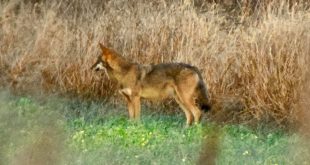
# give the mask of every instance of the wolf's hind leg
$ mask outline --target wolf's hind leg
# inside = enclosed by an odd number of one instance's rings
[[[181,78],[177,81],[177,85],[175,88],[176,93],[181,103],[184,108],[182,109],[186,109],[194,118],[195,123],[198,123],[200,120],[202,113],[195,104],[195,94],[196,84],[198,83],[199,79],[198,75],[196,74],[194,74],[190,73],[192,74],[183,75],[181,80]]]
[[[187,109],[182,100],[178,94],[176,94],[174,98],[175,98],[176,102],[178,103],[180,107],[183,111],[185,113],[186,119],[186,123],[187,125],[191,125],[192,124],[193,116],[191,112]],[[177,91],[176,93],[178,93]]]
[[[196,124],[200,122],[201,117],[202,113],[199,108],[195,105],[194,99],[190,98],[187,98],[180,96],[180,99],[176,99],[179,104],[185,113],[190,113],[185,115],[188,116],[190,116],[190,120],[187,116],[188,121],[187,119],[187,124],[189,124],[189,126],[192,122],[192,117],[194,117],[194,121]],[[180,101],[181,100],[183,101]]]
[[[194,117],[195,124],[198,124],[200,121],[202,113],[200,109],[196,106],[193,98],[189,98],[187,99],[186,99],[185,103],[186,107],[188,107],[188,110],[189,108]]]

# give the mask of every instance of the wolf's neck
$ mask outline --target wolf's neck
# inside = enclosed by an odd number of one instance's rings
[[[122,83],[123,79],[125,79],[127,73],[132,69],[133,63],[126,61],[127,60],[121,57],[120,57],[116,60],[114,60],[114,62],[109,63],[109,68],[108,72],[110,76],[115,78],[119,83]]]

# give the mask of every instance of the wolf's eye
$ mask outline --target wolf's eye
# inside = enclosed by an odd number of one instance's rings
[[[101,62],[104,68],[105,66],[105,69],[108,65],[108,63],[106,62]]]

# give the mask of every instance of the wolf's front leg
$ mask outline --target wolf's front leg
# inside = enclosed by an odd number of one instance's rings
[[[138,96],[133,96],[132,99],[132,101],[134,109],[134,119],[136,120],[140,120],[141,105],[140,101],[140,97]]]
[[[130,101],[127,100],[127,107],[129,115],[130,120],[131,119],[135,119],[134,106],[134,104]]]
[[[130,120],[131,119],[134,119],[135,117],[135,105],[133,101],[131,93],[131,89],[129,88],[125,88],[120,90],[119,89],[119,93],[124,96],[125,99],[127,103],[127,107],[129,115]]]

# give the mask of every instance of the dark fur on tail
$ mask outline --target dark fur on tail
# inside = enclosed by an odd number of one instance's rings
[[[206,112],[210,110],[211,108],[210,103],[208,97],[207,89],[202,77],[201,73],[199,72],[197,68],[195,69],[198,71],[196,71],[199,77],[199,81],[196,89],[198,93],[198,103],[200,107],[200,109],[201,109]]]
[[[211,108],[211,107],[209,103],[208,95],[207,94],[207,90],[205,84],[204,85],[203,81],[200,81],[197,87],[198,93],[199,94],[198,99],[198,103],[201,109],[205,111],[206,112],[210,110]]]

